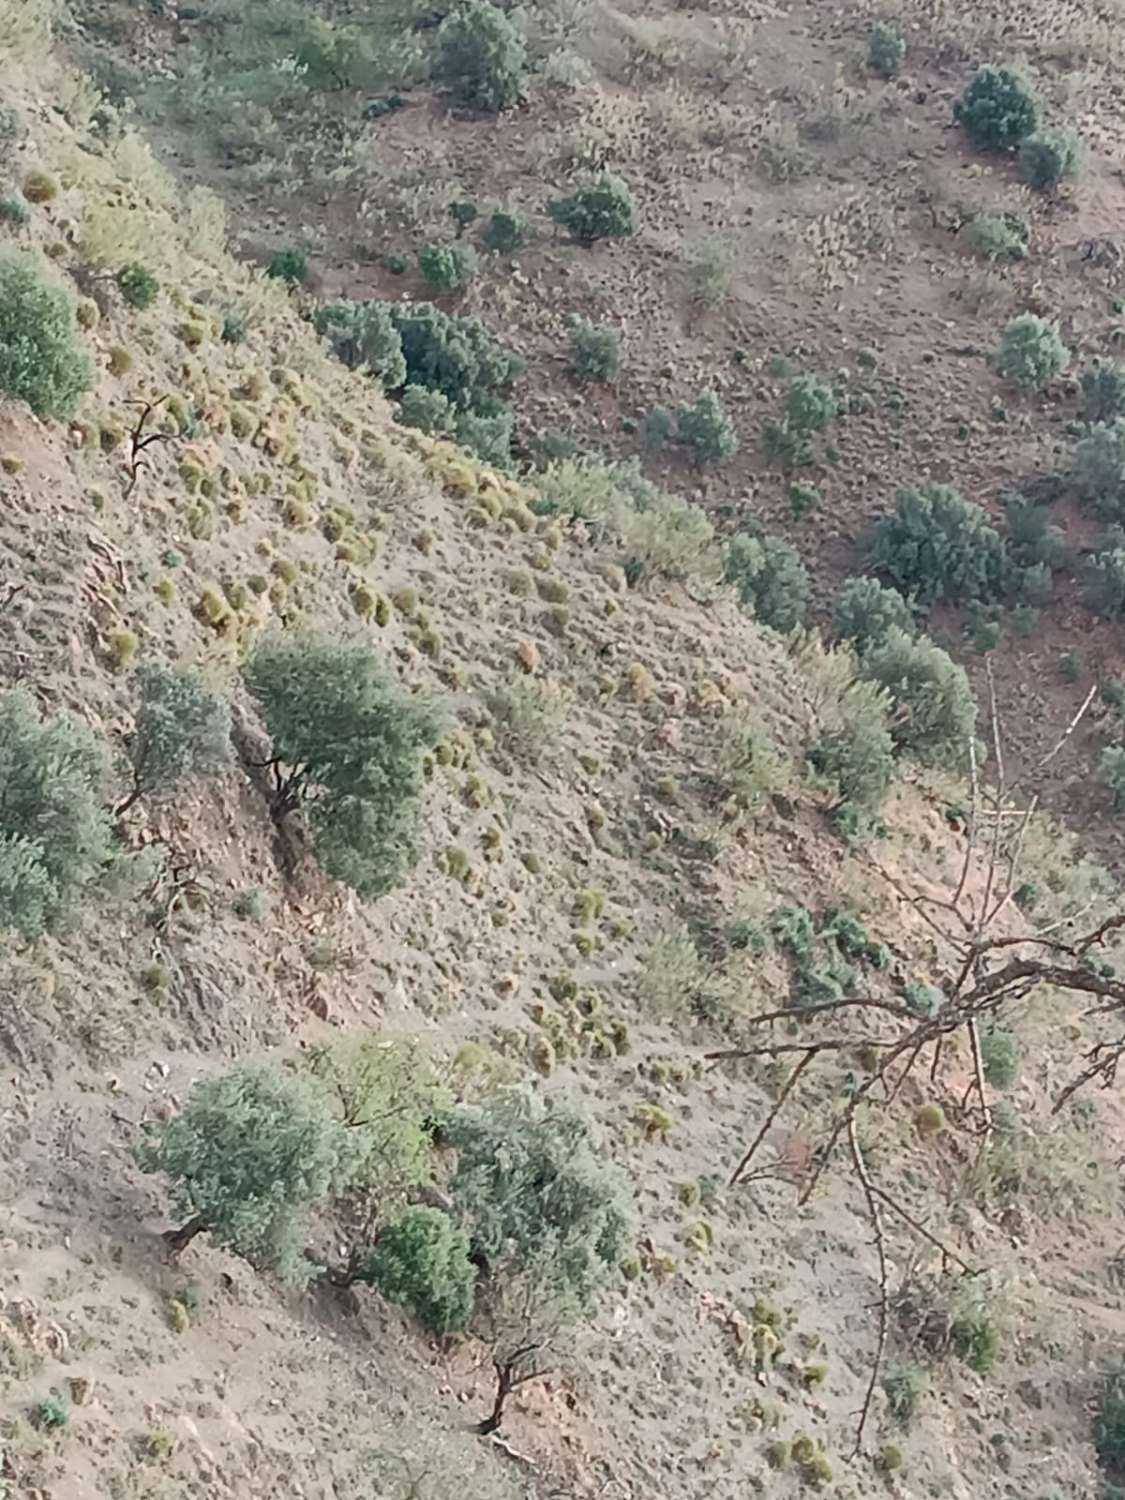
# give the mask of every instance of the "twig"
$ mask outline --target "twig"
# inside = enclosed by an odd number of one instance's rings
[[[873,1183],[869,1183],[870,1191],[903,1219],[917,1233],[936,1247],[943,1256],[942,1268],[944,1273],[948,1261],[952,1260],[969,1275],[976,1275],[980,1273],[971,1267],[954,1251],[946,1245],[920,1223],[884,1190]]]
[[[139,401],[126,403],[143,408],[130,437],[131,447],[129,463],[130,480],[123,497],[128,499],[136,485],[141,468],[146,466],[141,455],[152,445],[159,442],[173,442],[178,441],[175,435],[166,433],[144,433],[145,426],[150,416],[168,398],[164,396],[154,403]]]
[[[737,1185],[753,1157],[765,1138],[793,1089],[805,1070],[814,1060],[820,1049],[815,1047],[809,1049],[793,1069],[773,1106],[729,1180],[729,1187]]]
[[[876,1349],[872,1363],[870,1376],[856,1430],[852,1458],[857,1457],[862,1452],[863,1436],[881,1369],[887,1338],[889,1319],[888,1271],[883,1223],[876,1196],[857,1137],[854,1115],[848,1121],[848,1140],[853,1163],[863,1190],[872,1226],[879,1267],[879,1319]]]

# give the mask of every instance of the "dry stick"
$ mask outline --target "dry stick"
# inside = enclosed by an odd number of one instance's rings
[[[771,1110],[729,1180],[729,1186],[733,1187],[737,1184],[765,1138],[801,1075],[816,1057],[818,1049],[812,1047],[795,1067],[791,1073]]]
[[[986,657],[986,671],[989,693],[989,708],[994,750],[998,771],[998,779],[996,793],[996,806],[998,810],[1005,799],[1006,785],[999,717],[991,659]],[[984,934],[995,876],[1000,844],[1001,820],[997,817],[994,823],[985,888],[975,939],[978,946]]]
[[[1051,751],[1037,764],[1036,770],[1041,770],[1049,764],[1064,747],[1076,729],[1092,703],[1098,691],[1096,682],[1090,689],[1082,704]]]
[[[881,1369],[888,1334],[889,1314],[888,1273],[884,1229],[876,1195],[858,1142],[853,1115],[848,1124],[848,1140],[854,1166],[863,1190],[872,1225],[879,1266],[879,1322],[877,1343],[869,1381],[858,1421],[852,1457],[857,1457],[861,1452],[864,1431]]]
[[[952,902],[954,909],[958,907],[966,884],[975,847],[979,801],[979,786],[975,739],[970,733],[968,747],[971,778],[971,800],[970,815],[965,854],[958,884]]]
[[[913,1230],[936,1247],[941,1253],[943,1258],[942,1269],[944,1274],[948,1260],[952,1260],[969,1275],[976,1275],[980,1273],[968,1265],[960,1256],[920,1223],[884,1190],[873,1183],[869,1183],[870,1191],[889,1206],[892,1210],[905,1220]]]

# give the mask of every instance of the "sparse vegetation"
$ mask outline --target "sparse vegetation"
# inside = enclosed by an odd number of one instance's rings
[[[142,796],[163,801],[174,797],[185,781],[223,771],[230,763],[230,711],[227,702],[211,691],[196,670],[153,662],[142,665],[135,678],[139,701],[128,749],[133,775],[133,789],[117,810],[119,816]]]
[[[572,326],[570,334],[570,360],[573,371],[580,380],[612,381],[618,373],[619,359],[619,343],[617,331],[609,325],[600,325],[578,318]]]

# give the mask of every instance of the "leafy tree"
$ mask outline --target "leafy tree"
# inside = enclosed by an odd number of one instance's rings
[[[427,1327],[440,1336],[466,1328],[473,1310],[477,1270],[469,1258],[469,1244],[464,1231],[439,1209],[420,1205],[408,1209],[380,1231],[376,1244],[365,1256],[361,1279],[370,1282],[388,1301],[405,1307]]]
[[[106,750],[85,725],[65,717],[41,721],[30,693],[19,687],[0,696],[0,929],[13,929],[31,940],[70,916],[81,894],[106,872],[116,857],[112,824],[102,804],[101,792],[109,774]]]
[[[1019,163],[1021,174],[1029,186],[1042,191],[1053,191],[1061,181],[1075,179],[1081,171],[1081,145],[1075,131],[1063,128],[1038,132],[1023,140],[1019,152]]]
[[[869,577],[854,577],[847,580],[836,598],[833,608],[834,631],[838,638],[851,641],[860,657],[870,646],[882,644],[892,628],[911,633],[913,626],[913,612],[910,602],[895,588],[886,586]]]
[[[1024,388],[1040,388],[1067,367],[1071,353],[1061,341],[1057,325],[1028,312],[1010,320],[1006,326],[993,362],[1002,377]]]
[[[525,216],[512,209],[497,209],[492,212],[485,228],[483,238],[486,248],[500,254],[510,254],[523,247],[529,237],[530,227]]]
[[[1119,617],[1125,613],[1125,545],[1106,548],[1092,556],[1087,562],[1084,601],[1095,612],[1108,617]]]
[[[442,392],[411,384],[405,386],[400,395],[397,419],[401,424],[431,434],[449,435],[455,432],[457,424],[456,412],[449,400]]]
[[[1110,423],[1097,425],[1076,446],[1072,473],[1075,488],[1080,498],[1110,520],[1125,520],[1125,419],[1119,418]]]
[[[0,394],[25,402],[38,417],[64,419],[73,415],[83,394],[93,386],[93,372],[88,354],[75,342],[76,322],[74,302],[60,286],[53,286],[42,279],[36,262],[30,255],[4,251],[0,256]]]
[[[1125,413],[1125,366],[1113,363],[1103,364],[1099,363],[1083,373],[1081,383],[1085,399],[1084,418],[1091,424],[1112,422]]]
[[[365,367],[380,380],[386,390],[396,390],[407,383],[407,369],[400,336],[391,315],[388,304],[373,300],[340,300],[319,307],[313,319],[317,332],[327,338],[337,356],[351,369]]]
[[[588,245],[600,239],[626,237],[635,233],[635,208],[630,190],[622,179],[610,173],[603,173],[570,196],[551,201],[546,209],[553,221],[570,232],[578,242]]]
[[[155,301],[159,294],[159,281],[143,264],[131,263],[121,268],[116,274],[115,281],[117,288],[127,305],[137,310],[144,310]]]
[[[307,279],[308,273],[307,256],[300,248],[291,247],[274,252],[265,268],[267,277],[279,279],[291,284],[303,284]]]
[[[895,708],[890,728],[896,747],[926,765],[955,768],[966,760],[969,741],[975,732],[976,707],[965,671],[928,637],[913,638],[892,628],[883,644],[868,651],[862,660],[862,676],[887,690]]]
[[[942,484],[926,483],[899,491],[894,513],[881,519],[873,531],[870,559],[875,567],[889,576],[901,591],[914,596],[926,610],[941,600],[990,599],[1003,588],[1006,564],[1003,543],[982,508],[964,500],[956,489]]]
[[[701,393],[693,403],[680,405],[676,413],[677,436],[680,442],[690,448],[701,464],[728,462],[738,450],[738,440],[732,420],[716,394],[709,390]]]
[[[143,1171],[164,1173],[171,1179],[173,1203],[186,1222],[164,1236],[175,1251],[181,1251],[201,1232],[257,1267],[277,1271],[285,1279],[300,1283],[316,1272],[301,1250],[306,1213],[327,1198],[346,1170],[351,1138],[334,1117],[326,1093],[311,1082],[268,1066],[243,1066],[194,1084],[179,1114],[166,1121],[149,1122],[134,1154]]]
[[[1027,78],[1017,68],[986,65],[980,68],[954,107],[954,118],[965,130],[973,144],[983,150],[1005,150],[1017,145],[1037,129],[1039,114],[1038,105]]]
[[[525,87],[525,47],[522,33],[506,12],[484,0],[473,1],[447,16],[438,30],[436,55],[433,72],[436,79],[447,84],[462,102],[489,112],[499,112],[512,107],[521,100]]]
[[[430,244],[419,253],[418,260],[419,268],[425,281],[438,292],[462,291],[473,279],[477,273],[477,259],[473,250],[468,245],[452,245]]]
[[[133,773],[133,788],[115,812],[120,816],[142,796],[163,800],[173,797],[186,779],[219,773],[229,765],[231,720],[228,702],[211,692],[200,673],[188,667],[174,667],[155,662],[142,664],[136,676],[140,699],[128,751]]]
[[[869,39],[868,58],[869,68],[881,77],[889,79],[896,76],[905,56],[906,44],[899,27],[892,22],[879,21],[874,25]]]
[[[752,609],[755,617],[765,625],[781,632],[791,631],[803,621],[809,590],[809,578],[796,549],[781,539],[769,536],[756,537],[739,532],[732,538],[727,550],[724,571],[726,580],[734,585],[741,605]]]
[[[586,319],[577,319],[572,326],[570,336],[570,356],[572,369],[581,380],[612,381],[617,374],[619,361],[619,344],[617,331],[612,326],[596,324]]]
[[[273,745],[274,794],[270,808],[277,819],[303,808],[310,824],[317,860],[327,874],[350,885],[366,900],[380,895],[400,884],[416,861],[422,790],[421,751],[437,742],[439,719],[430,704],[409,695],[387,677],[372,653],[365,648],[302,635],[266,639],[254,649],[243,667],[247,686],[260,705]]]

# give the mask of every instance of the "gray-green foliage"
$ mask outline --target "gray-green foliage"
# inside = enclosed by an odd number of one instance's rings
[[[1115,1354],[1106,1364],[1099,1383],[1093,1437],[1098,1459],[1104,1470],[1118,1477],[1125,1473],[1125,1361],[1120,1354]],[[1111,1500],[1108,1486],[1105,1492],[1105,1500]]]
[[[473,0],[446,16],[439,29],[433,72],[435,78],[447,84],[462,102],[489,112],[498,112],[517,105],[525,90],[525,44],[521,29],[505,11],[485,0]]]
[[[1107,617],[1115,618],[1125,614],[1125,546],[1118,545],[1107,547],[1090,557],[1086,565],[1085,574],[1084,602],[1095,612]]]
[[[784,419],[791,429],[803,435],[824,431],[837,418],[838,406],[832,387],[814,375],[802,375],[794,378],[790,383],[784,400]]]
[[[852,577],[845,581],[833,604],[833,627],[837,638],[851,641],[860,657],[872,646],[883,644],[891,628],[910,633],[913,628],[913,611],[909,602],[897,588],[886,586],[871,577]]]
[[[1027,78],[1018,68],[986,65],[979,69],[954,107],[954,118],[965,130],[974,145],[983,150],[1008,150],[1036,130],[1039,117],[1038,105]]]
[[[259,1268],[273,1270],[296,1284],[308,1279],[316,1269],[302,1251],[307,1212],[351,1177],[349,1153],[360,1146],[362,1133],[343,1130],[332,1112],[327,1094],[315,1083],[271,1066],[243,1066],[194,1084],[177,1116],[150,1123],[134,1151],[142,1170],[167,1174],[176,1212],[187,1219],[200,1221],[197,1229]]]
[[[25,402],[38,417],[64,419],[74,414],[82,395],[94,385],[90,357],[77,341],[77,324],[73,299],[59,286],[48,283],[32,255],[4,251],[0,256],[0,394]]]
[[[1104,748],[1099,760],[1097,776],[1100,783],[1106,787],[1112,795],[1115,810],[1119,810],[1125,803],[1125,748],[1115,745]]]
[[[505,1265],[515,1272],[535,1266],[545,1281],[562,1288],[579,1311],[588,1308],[604,1278],[620,1263],[630,1224],[629,1200],[623,1176],[596,1152],[587,1122],[561,1101],[513,1089],[492,1096],[480,1106],[460,1106],[446,1117],[442,1135],[457,1151],[457,1164],[449,1188],[475,1251],[484,1256],[494,1279],[502,1276]]]
[[[530,227],[525,215],[513,209],[498,208],[492,212],[484,229],[483,240],[486,248],[500,254],[510,254],[523,247],[530,235]]]
[[[163,800],[172,797],[186,780],[218,773],[229,765],[231,720],[228,701],[211,691],[201,674],[193,668],[148,661],[139,668],[135,678],[139,697],[133,733],[127,745],[135,784],[129,802],[140,796]]]
[[[403,425],[434,435],[449,435],[455,433],[457,425],[457,415],[451,402],[441,391],[428,389],[421,385],[409,384],[402,389],[396,414],[397,420]]]
[[[926,765],[955,768],[966,762],[970,740],[975,733],[976,707],[965,670],[926,636],[915,638],[892,628],[883,644],[868,651],[862,662],[863,676],[886,690],[895,707],[890,729],[897,749]]]
[[[906,49],[905,41],[898,24],[878,20],[873,27],[869,38],[868,57],[869,68],[881,77],[889,79],[896,76],[904,58]]]
[[[1027,222],[1016,214],[986,211],[975,215],[968,227],[967,234],[974,251],[992,261],[1019,261],[1027,257],[1029,234]]]
[[[1098,424],[1076,445],[1072,473],[1074,485],[1079,497],[1109,520],[1125,520],[1125,418],[1118,418],[1110,423]]]
[[[903,1428],[910,1426],[917,1412],[919,1402],[929,1388],[929,1374],[924,1366],[914,1361],[897,1361],[888,1366],[882,1382],[887,1399],[888,1411],[893,1421]]]
[[[363,1259],[360,1279],[371,1282],[387,1300],[407,1308],[428,1328],[440,1335],[465,1329],[472,1313],[477,1272],[469,1257],[469,1244],[464,1231],[448,1215],[435,1208],[420,1205],[409,1208],[382,1228],[376,1243]]]
[[[417,859],[423,782],[421,752],[436,742],[441,724],[432,705],[411,695],[390,678],[369,649],[299,634],[271,637],[256,647],[244,665],[245,682],[262,709],[280,776],[272,807],[277,818],[303,807],[311,829],[316,857],[325,873],[348,884],[366,899],[381,895],[403,881]]]
[[[65,717],[42,721],[30,694],[19,687],[0,696],[0,928],[12,929],[31,939],[72,916],[84,891],[105,874],[116,857],[112,825],[101,800],[108,773],[107,750],[85,725]]]
[[[954,488],[942,484],[926,483],[899,491],[894,513],[880,520],[873,533],[870,558],[875,568],[889,576],[902,592],[913,596],[924,609],[941,600],[989,600],[1003,588],[1005,569],[1004,546],[982,508],[964,500]]]
[[[733,422],[716,393],[709,390],[701,393],[692,403],[681,405],[675,412],[678,440],[689,448],[701,464],[718,464],[727,462],[738,451],[738,441]]]
[[[618,176],[604,172],[568,196],[549,202],[547,210],[553,221],[569,231],[579,243],[590,244],[600,239],[624,237],[634,233],[636,227],[634,202],[628,185]]]
[[[1001,1090],[1006,1090],[1012,1087],[1018,1076],[1020,1054],[1018,1041],[1014,1033],[1007,1027],[998,1022],[994,1022],[981,1029],[979,1039],[982,1067],[985,1079],[994,1087]]]
[[[890,787],[894,772],[894,742],[889,726],[891,701],[888,692],[872,682],[857,681],[850,684],[841,694],[808,751],[808,762],[815,779],[834,794],[839,805],[846,805],[870,814],[880,806]]]
[[[619,340],[617,330],[611,326],[579,318],[573,324],[570,331],[569,349],[571,368],[580,380],[593,380],[612,381],[617,375],[619,363]]]
[[[1010,320],[1005,327],[999,347],[993,359],[996,370],[1005,379],[1025,389],[1041,388],[1068,366],[1071,352],[1062,342],[1057,325],[1032,313],[1026,313]]]
[[[790,631],[803,621],[809,593],[808,574],[796,550],[780,538],[737,533],[730,541],[725,557],[724,576],[735,587],[740,603],[765,625],[782,632]]]
[[[378,301],[345,299],[321,305],[314,317],[314,325],[319,333],[327,339],[336,355],[350,368],[365,368],[389,390],[396,390],[406,382],[407,372],[400,335],[392,320],[388,305]]]
[[[1077,178],[1081,169],[1081,143],[1075,132],[1067,128],[1057,128],[1038,132],[1022,141],[1019,153],[1020,174],[1030,186],[1041,191],[1052,191],[1060,182]]]
[[[418,254],[419,269],[426,283],[437,292],[462,291],[476,276],[478,268],[476,253],[468,245],[430,244]]]
[[[1081,381],[1085,402],[1083,414],[1087,422],[1093,424],[1111,422],[1125,413],[1125,366],[1111,362],[1106,364],[1099,363],[1084,372]]]

